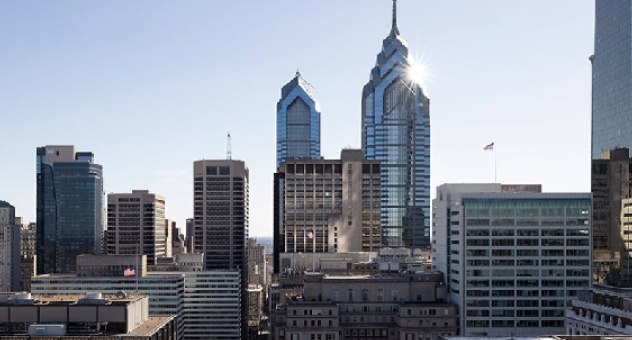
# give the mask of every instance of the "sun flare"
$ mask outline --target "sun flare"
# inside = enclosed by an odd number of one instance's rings
[[[421,63],[417,63],[413,62],[408,69],[407,73],[407,77],[412,81],[418,84],[423,85],[427,79],[427,70],[425,65]]]

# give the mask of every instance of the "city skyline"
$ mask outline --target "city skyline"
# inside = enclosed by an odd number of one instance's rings
[[[390,27],[390,1],[366,3],[358,1],[310,4],[281,1],[273,3],[224,4],[192,3],[182,7],[161,3],[151,8],[143,4],[87,4],[64,2],[55,4],[7,3],[0,4],[0,37],[10,53],[0,53],[0,114],[9,130],[0,152],[8,157],[0,170],[2,199],[13,203],[17,215],[35,222],[35,148],[40,145],[72,144],[95,153],[95,162],[103,165],[105,192],[127,192],[138,188],[161,193],[169,203],[166,216],[183,226],[186,217],[192,217],[192,161],[200,159],[225,159],[226,131],[233,135],[233,158],[248,162],[251,176],[251,237],[272,235],[272,174],[275,169],[275,106],[280,88],[297,69],[315,86],[322,109],[322,156],[334,160],[344,146],[360,147],[361,119],[360,96],[382,39]],[[546,191],[588,191],[590,186],[590,56],[593,52],[593,1],[531,2],[524,4],[495,1],[441,3],[400,1],[398,25],[413,55],[426,61],[431,76],[426,86],[432,107],[432,171],[431,190],[433,198],[436,185],[449,182],[490,182],[493,177],[493,157],[481,148],[494,141],[498,156],[499,182],[543,183]],[[327,19],[304,24],[300,12]],[[280,24],[263,18],[275,15],[283,17]],[[244,101],[244,88],[253,90]],[[38,23],[32,27],[23,27],[22,22]],[[336,52],[337,58],[323,58]]]

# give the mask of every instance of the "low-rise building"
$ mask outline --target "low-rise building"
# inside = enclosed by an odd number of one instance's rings
[[[184,323],[181,321],[184,315],[184,275],[159,275],[139,277],[110,277],[80,276],[68,274],[44,274],[33,277],[31,283],[32,293],[40,295],[83,295],[90,292],[102,292],[106,294],[114,294],[120,291],[143,294],[149,297],[148,307],[150,316],[173,316],[177,317],[178,339],[182,340],[184,335]]]
[[[149,300],[147,296],[139,295],[129,295],[123,292],[106,296],[100,293],[93,293],[72,296],[64,295],[43,296],[27,293],[18,293],[11,297],[0,300],[0,338],[8,338],[16,340],[38,338],[71,339],[75,340],[92,339],[97,337],[101,340],[118,339],[129,337],[135,340],[172,340],[177,338],[176,316],[149,317]]]
[[[594,335],[598,336],[607,335],[632,335],[632,288],[618,288],[606,286],[597,286],[588,290],[580,291],[577,296],[572,302],[571,308],[566,310],[565,317],[565,326],[567,334],[576,335]]]
[[[158,272],[148,271],[152,266],[146,266],[146,256],[130,255],[108,255],[104,256],[86,255],[78,256],[78,275],[42,275],[34,277],[32,281],[32,289],[34,293],[49,295],[66,294],[74,295],[94,291],[113,293],[119,291],[143,293],[149,297],[149,312],[151,316],[177,315],[178,338],[189,340],[211,339],[216,338],[238,340],[242,337],[239,321],[241,317],[241,296],[240,271],[236,270],[215,271],[187,270],[193,268],[201,269],[203,254],[181,254],[184,258],[181,266],[174,265],[171,271]],[[133,274],[128,270],[132,263],[138,263]]]
[[[284,305],[278,304],[273,317],[273,339],[296,339],[311,338],[328,340],[349,339],[436,339],[440,336],[458,335],[458,319],[456,306],[445,302],[447,294],[442,273],[407,272],[409,273],[382,273],[370,275],[347,275],[339,276],[311,273],[305,273],[303,296],[288,299]]]

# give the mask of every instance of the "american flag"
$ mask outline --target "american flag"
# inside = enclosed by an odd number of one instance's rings
[[[130,266],[126,268],[125,268],[123,273],[124,277],[136,276],[135,275],[135,271],[134,266]]]
[[[491,143],[487,145],[482,149],[485,151],[489,151],[494,149],[494,142]]]

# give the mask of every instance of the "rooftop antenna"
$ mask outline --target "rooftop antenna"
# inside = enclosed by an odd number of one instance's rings
[[[393,1],[392,10],[392,29],[391,31],[396,34],[400,34],[399,33],[397,26],[397,0],[391,0]]]
[[[231,136],[229,131],[227,134],[226,154],[226,158],[227,160],[231,160],[232,158],[232,153]]]

